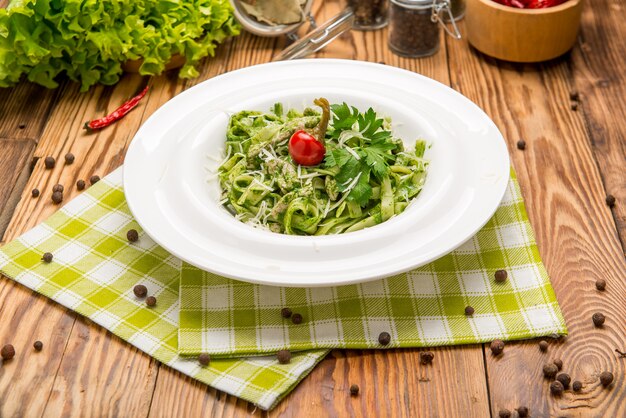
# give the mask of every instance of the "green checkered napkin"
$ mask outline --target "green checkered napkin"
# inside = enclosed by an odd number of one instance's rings
[[[179,353],[186,354],[210,353],[216,355],[242,355],[275,353],[278,349],[305,350],[328,348],[381,348],[377,338],[382,331],[391,333],[391,343],[386,347],[416,347],[484,342],[496,339],[509,340],[568,333],[546,271],[541,261],[514,172],[497,212],[480,232],[458,249],[430,264],[400,275],[356,285],[320,288],[285,288],[250,284],[223,278],[183,263],[180,285],[180,310]],[[280,311],[285,306],[303,315],[303,324],[295,325],[281,317]],[[494,272],[505,268],[509,278],[503,283],[494,282]],[[476,312],[469,317],[464,314],[465,306],[472,306]]]
[[[377,347],[376,337],[381,330],[391,331],[393,345],[438,345],[484,341],[496,337],[507,339],[566,333],[565,326],[545,271],[540,261],[517,186],[513,179],[501,207],[494,218],[477,237],[452,254],[430,265],[403,275],[361,285],[319,289],[286,289],[245,284],[203,273],[172,256],[143,233],[137,243],[129,244],[124,236],[129,228],[140,229],[131,216],[123,196],[121,170],[117,170],[73,200],[46,221],[0,249],[0,269],[5,275],[87,317],[164,363],[211,386],[250,401],[265,409],[274,407],[327,353],[326,348],[295,353],[289,365],[279,365],[273,356],[238,357],[214,359],[209,367],[202,369],[195,360],[179,355],[208,351],[224,355],[263,354],[287,346],[296,349],[320,347]],[[276,311],[287,305],[304,315],[305,324],[286,326]],[[159,299],[156,307],[149,308],[131,292],[141,282]],[[492,271],[503,266],[509,270],[509,283],[495,285],[491,279]],[[470,320],[461,315],[466,304],[476,307],[476,314]],[[41,261],[43,252],[54,253],[54,261],[48,264]],[[212,311],[205,315],[197,307],[205,307]],[[183,327],[179,333],[179,315]]]
[[[327,350],[308,351],[294,355],[289,365],[279,365],[274,357],[226,358],[212,360],[209,367],[202,368],[195,359],[180,357],[178,351],[179,289],[181,262],[158,246],[146,234],[141,234],[138,242],[130,245],[126,238],[127,229],[133,228],[140,229],[130,214],[122,189],[122,170],[118,169],[69,203],[43,223],[0,248],[0,272],[24,285],[89,318],[163,363],[211,386],[254,403],[263,409],[270,409],[296,386],[326,354]],[[146,307],[145,302],[136,298],[132,290],[137,283],[146,285],[150,295],[155,295],[158,301],[154,308]],[[43,252],[50,252],[55,256],[51,263],[44,263],[41,259]]]

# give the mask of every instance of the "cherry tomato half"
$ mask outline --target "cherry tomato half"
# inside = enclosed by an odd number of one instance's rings
[[[323,144],[314,137],[303,130],[297,130],[291,137],[289,143],[289,152],[293,160],[298,164],[305,166],[313,166],[319,164],[324,159],[325,153],[325,148]]]

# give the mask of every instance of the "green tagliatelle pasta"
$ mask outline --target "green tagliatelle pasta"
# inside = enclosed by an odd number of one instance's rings
[[[301,112],[291,108],[285,113],[281,104],[275,104],[270,112],[240,111],[230,118],[226,141],[226,155],[217,173],[222,192],[221,203],[240,221],[280,233],[299,235],[323,235],[350,232],[377,225],[403,212],[412,199],[419,194],[425,181],[428,161],[424,159],[425,141],[417,139],[412,150],[405,149],[402,141],[392,135],[390,120],[381,118],[370,108],[364,113],[344,103],[331,105],[323,98],[314,102],[322,108],[321,112],[310,107]],[[323,162],[316,166],[306,167],[295,164],[289,152],[289,140],[296,130],[304,130],[324,143],[326,151]]]

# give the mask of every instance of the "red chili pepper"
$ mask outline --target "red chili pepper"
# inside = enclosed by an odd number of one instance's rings
[[[85,123],[84,128],[89,131],[99,129],[106,127],[125,116],[129,112],[138,105],[139,101],[145,96],[150,86],[146,86],[141,92],[123,104],[118,108],[110,114],[106,116],[99,119],[92,120]]]

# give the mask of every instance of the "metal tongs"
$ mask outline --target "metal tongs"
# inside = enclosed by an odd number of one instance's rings
[[[348,8],[322,24],[318,27],[311,13],[313,0],[307,0],[303,8],[303,19],[298,23],[286,25],[272,25],[261,22],[246,13],[240,4],[241,0],[229,0],[234,10],[234,16],[247,31],[258,36],[271,37],[286,36],[292,43],[272,60],[278,61],[302,58],[319,51],[339,36],[352,28],[354,20],[354,12]],[[305,22],[309,22],[309,26],[313,29],[300,39],[296,33]]]

